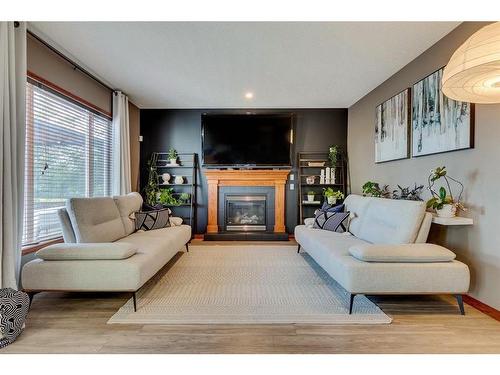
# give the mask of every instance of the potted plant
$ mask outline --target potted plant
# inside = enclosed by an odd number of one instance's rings
[[[368,196],[384,198],[389,198],[390,194],[389,190],[388,189],[388,185],[383,185],[385,186],[381,189],[379,183],[370,181],[367,181],[362,187],[362,191],[364,196],[368,195]]]
[[[332,205],[336,204],[337,199],[342,199],[344,198],[344,194],[340,191],[335,191],[330,187],[322,190],[324,191],[324,196],[326,197],[327,201],[328,204]]]
[[[160,192],[158,200],[162,205],[172,206],[176,206],[180,205],[181,202],[177,199],[175,197],[172,188],[168,188],[164,189],[161,189]]]
[[[159,179],[156,167],[157,159],[156,154],[153,154],[147,163],[148,171],[148,180],[146,185],[144,189],[145,201],[148,206],[153,206],[157,203],[159,190],[158,185]]]
[[[338,145],[331,145],[329,149],[329,153],[328,157],[330,162],[330,166],[333,168],[335,168],[337,164],[338,160],[338,156],[340,151]]]
[[[313,191],[308,191],[307,194],[308,202],[313,202],[315,197],[315,192]]]
[[[448,175],[445,166],[442,167],[438,167],[432,170],[428,178],[428,188],[432,196],[427,202],[427,208],[435,209],[436,212],[439,217],[446,217],[448,218],[456,216],[457,210],[461,209],[465,212],[465,208],[461,202],[461,199],[464,188],[462,183]],[[454,197],[451,186],[450,181],[460,186],[460,192],[457,198]],[[437,192],[435,191],[434,186],[436,181],[443,179],[446,185],[447,189],[442,185]]]
[[[170,165],[176,165],[177,163],[178,154],[176,150],[172,148],[168,150],[167,156]]]
[[[183,203],[189,203],[191,195],[188,193],[182,193],[179,198],[179,200]]]

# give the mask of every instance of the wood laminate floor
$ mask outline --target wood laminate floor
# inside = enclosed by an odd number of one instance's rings
[[[447,296],[397,296],[369,297],[393,318],[393,323],[388,325],[301,325],[295,324],[273,325],[106,325],[108,320],[131,295],[120,293],[41,293],[36,296],[24,332],[15,343],[0,351],[0,353],[500,353],[500,323],[466,304],[466,316],[459,315],[455,300]]]

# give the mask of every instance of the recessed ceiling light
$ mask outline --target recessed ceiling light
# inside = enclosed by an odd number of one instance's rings
[[[248,99],[252,99],[254,96],[255,95],[251,92],[247,92],[246,94],[245,92],[245,98]]]

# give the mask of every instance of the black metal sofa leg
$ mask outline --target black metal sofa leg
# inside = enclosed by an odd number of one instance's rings
[[[353,314],[352,313],[352,309],[353,307],[354,297],[357,295],[355,294],[350,294],[349,299],[349,315]]]
[[[133,292],[132,294],[133,302],[134,312],[137,312],[137,299],[136,292]]]
[[[297,253],[300,253],[301,247],[300,243],[299,245],[298,243]]]
[[[189,243],[187,243],[185,244],[186,252],[189,252],[189,245],[188,247]]]
[[[462,296],[461,294],[456,294],[455,297],[457,301],[460,312],[461,315],[465,315],[465,313],[463,301]]]

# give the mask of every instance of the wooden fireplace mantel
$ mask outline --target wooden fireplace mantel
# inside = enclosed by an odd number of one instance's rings
[[[285,186],[290,170],[223,170],[205,169],[204,172],[207,179],[208,187],[208,218],[207,233],[216,233],[219,231],[218,224],[218,190],[219,186],[274,186],[275,192],[275,210],[274,233],[285,233]]]

